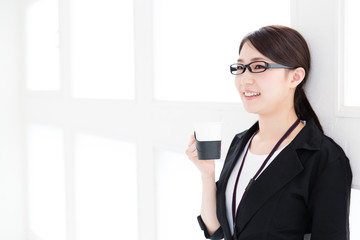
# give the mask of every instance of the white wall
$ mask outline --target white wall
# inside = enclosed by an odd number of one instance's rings
[[[360,168],[359,159],[360,153],[359,149],[360,141],[358,135],[359,117],[358,119],[359,109],[354,113],[350,113],[345,110],[340,111],[340,99],[344,94],[339,87],[341,82],[344,81],[344,77],[339,66],[343,61],[341,54],[342,50],[341,34],[343,30],[341,25],[342,21],[342,14],[344,1],[340,0],[315,0],[307,0],[293,1],[292,13],[293,21],[293,27],[300,31],[308,42],[311,53],[312,61],[308,84],[306,88],[308,97],[324,129],[325,134],[331,137],[343,148],[351,162],[353,174],[353,187],[360,190]]]
[[[22,66],[21,47],[22,43],[21,22],[21,4],[20,0],[0,0],[0,93],[0,239],[5,240],[19,240],[25,238],[25,199],[24,176],[24,168],[22,136],[22,121],[20,95],[20,83],[22,79]]]

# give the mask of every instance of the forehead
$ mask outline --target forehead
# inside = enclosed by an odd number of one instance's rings
[[[240,52],[238,62],[245,63],[255,61],[270,61],[270,60],[259,52],[251,43],[247,42],[245,42]]]

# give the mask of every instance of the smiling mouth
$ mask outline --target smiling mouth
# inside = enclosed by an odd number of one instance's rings
[[[260,92],[244,92],[245,97],[249,97],[260,96],[261,95]]]

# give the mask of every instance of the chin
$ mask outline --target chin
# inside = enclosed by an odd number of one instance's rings
[[[244,104],[243,105],[243,106],[246,112],[253,114],[260,114],[260,112],[258,108],[251,107]]]

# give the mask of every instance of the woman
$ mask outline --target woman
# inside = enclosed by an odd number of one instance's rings
[[[303,240],[305,234],[311,233],[311,240],[342,240],[349,239],[349,209],[352,175],[349,162],[342,149],[330,138],[324,135],[319,120],[306,97],[303,87],[309,74],[310,66],[310,54],[305,39],[295,30],[284,26],[267,26],[247,35],[240,44],[238,62],[230,66],[231,73],[235,75],[235,84],[247,112],[258,114],[258,121],[249,129],[235,136],[229,148],[219,180],[215,182],[213,160],[198,160],[194,136],[192,136],[186,153],[201,172],[202,180],[202,197],[201,214],[198,218],[199,223],[207,238],[215,239],[262,240]]]

